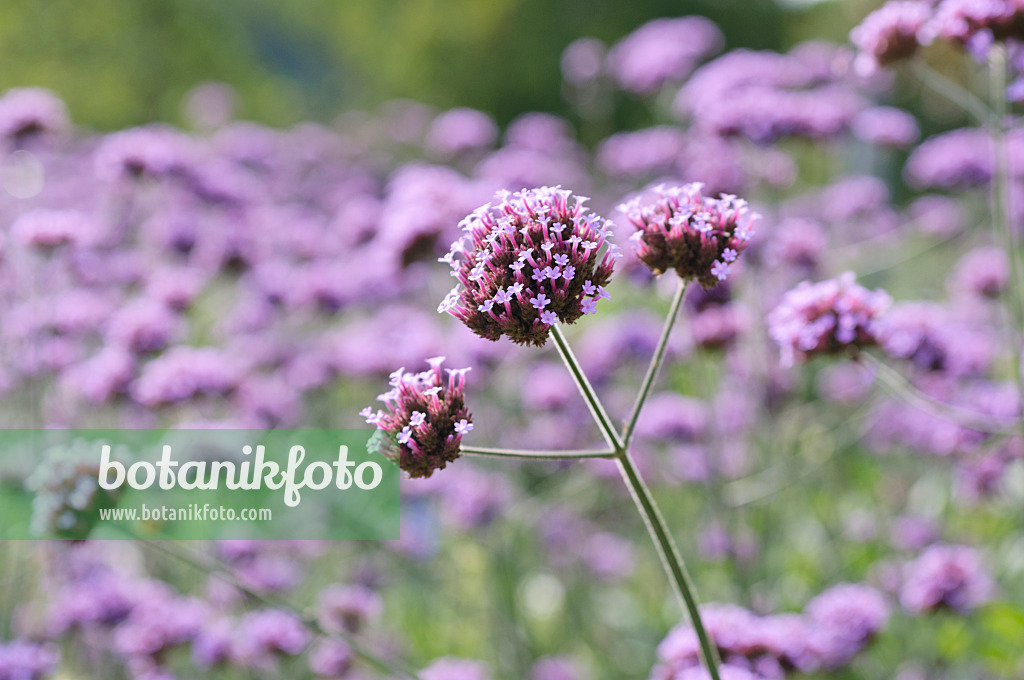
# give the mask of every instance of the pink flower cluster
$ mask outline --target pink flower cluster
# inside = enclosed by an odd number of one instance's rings
[[[941,40],[951,42],[965,48],[975,57],[984,58],[994,41],[1016,41],[1024,37],[1024,3],[1020,0],[942,0],[936,3],[925,0],[892,0],[867,16],[850,34],[851,41],[859,48],[858,66],[864,73],[914,56],[919,47]]]
[[[804,281],[785,295],[781,303],[768,316],[770,335],[780,347],[784,366],[791,366],[797,361],[803,362],[816,355],[837,353],[848,348],[860,348],[877,344],[879,329],[877,320],[889,307],[891,299],[883,290],[870,291],[857,284],[853,272],[846,272],[837,278],[815,283]]]
[[[442,261],[449,263],[459,283],[438,307],[439,312],[448,312],[462,321],[480,337],[495,341],[504,335],[517,344],[543,346],[554,323],[571,324],[584,314],[596,312],[596,302],[610,297],[603,287],[609,281],[618,253],[617,247],[609,241],[609,223],[584,207],[587,200],[559,187],[544,187],[513,193],[503,191],[496,194],[497,204],[487,203],[462,220],[463,236],[456,240]]]
[[[410,374],[400,369],[391,374],[391,390],[377,398],[386,405],[387,412],[368,407],[359,413],[382,434],[380,452],[392,459],[411,477],[427,477],[459,457],[462,437],[473,429],[472,417],[464,403],[464,378],[469,369],[447,369],[448,377],[446,382],[442,377],[443,356],[428,360],[431,369],[420,373]]]
[[[711,288],[728,277],[732,265],[747,246],[752,233],[752,224],[759,216],[750,211],[746,201],[731,195],[723,195],[718,199],[702,196],[702,183],[692,183],[679,187],[660,186],[654,189],[655,199],[649,203],[639,196],[619,208],[637,229],[632,236],[637,257],[657,275],[673,269],[683,280],[696,279],[705,288]]]

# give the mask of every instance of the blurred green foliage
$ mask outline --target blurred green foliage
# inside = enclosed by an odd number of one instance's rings
[[[52,87],[66,100],[76,122],[99,129],[112,129],[153,120],[181,121],[182,95],[199,82],[214,80],[232,84],[240,94],[240,116],[281,125],[304,119],[328,120],[345,108],[372,106],[386,98],[407,97],[444,107],[464,104],[492,112],[501,123],[526,110],[562,110],[559,58],[564,47],[580,36],[595,36],[611,44],[652,17],[702,14],[716,21],[726,34],[728,47],[780,48],[813,34],[841,40],[850,24],[862,15],[864,2],[829,2],[807,9],[785,8],[769,0],[637,0],[627,3],[616,0],[324,0],[88,0],[6,0],[0,4],[0,89],[29,85]]]

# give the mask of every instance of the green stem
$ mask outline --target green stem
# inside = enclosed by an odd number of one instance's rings
[[[624,432],[623,439],[624,448],[628,448],[634,432],[640,413],[661,367],[667,347],[668,341],[680,310],[686,289],[686,282],[682,278],[678,278],[677,288],[670,307],[662,332],[639,391]]]
[[[461,454],[492,457],[551,460],[563,460],[601,458],[615,458],[616,452],[612,449],[576,450],[524,450],[493,448],[471,447],[461,446]]]
[[[552,333],[561,356],[585,400],[597,424],[612,447],[621,472],[635,505],[644,521],[677,597],[687,612],[700,643],[704,660],[712,680],[720,680],[718,654],[705,629],[700,614],[695,590],[683,561],[661,513],[622,440],[607,414],[601,402],[563,336],[559,327],[554,326]]]
[[[1009,217],[1012,213],[1012,192],[1009,187],[1010,169],[1005,130],[1005,120],[1007,115],[1006,88],[1007,84],[1006,55],[1003,46],[995,45],[991,50],[989,63],[990,79],[989,95],[995,115],[991,130],[995,159],[991,196],[991,208],[993,223],[1011,265],[1012,281],[1005,298],[1011,322],[1011,347],[1015,374],[1014,383],[1020,394],[1021,388],[1021,340],[1024,335],[1024,287],[1024,276]]]
[[[615,427],[590,383],[562,333],[560,326],[556,324],[552,328],[552,336],[561,357],[567,368],[570,372],[594,419],[600,428],[607,443],[610,447],[618,451],[624,448],[623,444]]]
[[[717,651],[705,629],[700,615],[696,592],[684,563],[660,511],[627,450],[621,450],[617,459],[622,475],[630,490],[633,499],[644,520],[650,535],[656,546],[664,568],[671,578],[676,595],[687,611],[694,629],[698,637],[705,663],[713,680],[720,680],[718,669],[719,661]]]
[[[958,106],[975,118],[977,123],[981,125],[986,125],[993,114],[984,101],[968,89],[935,70],[923,61],[913,61],[910,66],[911,73],[930,89]]]

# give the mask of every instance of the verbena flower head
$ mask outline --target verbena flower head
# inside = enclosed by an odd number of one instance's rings
[[[11,141],[17,144],[25,141],[32,137],[63,132],[70,126],[67,110],[63,102],[51,91],[41,88],[14,88],[0,95],[0,140]]]
[[[778,307],[770,313],[768,319],[770,335],[781,348],[783,366],[789,366],[798,361],[804,361],[818,354],[835,354],[849,347],[860,348],[877,344],[879,331],[877,319],[890,306],[891,298],[883,291],[870,291],[857,284],[853,272],[846,272],[837,278],[815,283],[804,281],[786,294]]]
[[[936,5],[933,17],[921,30],[919,36],[922,42],[929,43],[936,39],[950,40],[964,47],[976,57],[984,58],[994,40],[1019,40],[1024,32],[1024,4],[1017,0],[943,0]]]
[[[42,462],[26,480],[26,487],[35,494],[33,500],[32,531],[39,536],[55,535],[64,538],[84,539],[99,519],[100,511],[115,506],[120,492],[116,489],[110,491],[99,488],[98,483],[100,468],[93,455],[93,443],[82,440],[76,440],[65,446],[55,446],[47,451]],[[125,458],[125,451],[115,450],[115,457]]]
[[[49,677],[57,668],[60,656],[56,646],[50,644],[40,645],[22,640],[15,640],[8,643],[0,643],[0,678],[9,678],[13,680],[38,680],[45,677]]]
[[[745,200],[729,195],[713,198],[702,196],[702,183],[692,183],[679,187],[655,187],[655,201],[646,203],[641,196],[619,207],[637,229],[632,238],[638,258],[657,275],[673,269],[684,280],[695,279],[707,290],[728,278],[732,265],[747,246],[752,233],[752,224],[759,216],[751,212]]]
[[[900,604],[911,613],[927,613],[946,607],[965,614],[994,596],[995,585],[988,573],[979,553],[968,546],[939,544],[930,547],[904,567],[904,581],[900,591]]]
[[[441,260],[452,265],[452,275],[460,282],[438,307],[438,312],[448,312],[465,323],[478,336],[495,341],[504,335],[517,344],[543,346],[554,323],[573,323],[584,314],[594,313],[598,300],[610,297],[604,289],[611,276],[619,250],[610,242],[609,223],[584,207],[587,200],[559,187],[543,187],[512,193],[503,190],[496,195],[496,203],[487,203],[462,220],[463,236],[454,242],[449,253]]]
[[[412,477],[428,477],[459,457],[462,437],[473,429],[472,417],[464,403],[464,376],[469,369],[446,369],[448,376],[446,381],[442,375],[443,356],[428,360],[431,369],[413,375],[400,369],[391,374],[391,390],[377,398],[385,404],[387,412],[369,407],[360,412],[367,422],[377,426],[380,437],[380,452],[393,460]]]
[[[857,63],[859,69],[868,73],[878,66],[882,66],[911,57],[919,47],[918,33],[931,17],[932,8],[930,3],[924,0],[898,0],[889,2],[870,14],[856,27],[850,32],[850,38],[860,51]]]

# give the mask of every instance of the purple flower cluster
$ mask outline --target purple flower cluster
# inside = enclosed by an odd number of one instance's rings
[[[854,88],[830,69],[840,58],[830,46],[807,44],[787,55],[736,49],[698,69],[680,91],[674,106],[682,117],[691,119],[698,130],[722,136],[739,136],[761,144],[768,144],[785,137],[816,139],[833,138],[847,131],[854,116],[866,106],[864,99]]]
[[[543,346],[552,326],[557,323],[571,324],[584,314],[595,312],[598,300],[610,297],[603,287],[609,282],[618,248],[609,241],[608,223],[584,207],[587,200],[555,186],[514,193],[498,192],[495,204],[488,203],[467,216],[461,225],[465,234],[453,243],[450,252],[441,260],[450,264],[453,275],[459,282],[440,305],[439,312],[448,312],[463,322],[480,337],[495,341],[504,335],[517,344]]]
[[[721,33],[715,24],[702,17],[683,17],[672,19],[659,19],[646,23],[614,45],[608,52],[608,69],[618,85],[627,91],[642,95],[654,94],[667,83],[682,82],[701,60],[719,51],[724,41]]]
[[[443,356],[428,360],[431,369],[423,372],[411,374],[399,369],[391,374],[390,385],[392,389],[377,398],[385,404],[387,412],[369,407],[360,412],[367,422],[376,426],[381,436],[379,451],[393,460],[412,477],[427,477],[459,457],[462,438],[473,429],[472,417],[464,402],[464,388],[466,369],[446,369],[447,379],[442,376]]]
[[[485,149],[493,145],[498,137],[498,127],[487,113],[467,108],[456,108],[443,113],[436,118],[428,129],[425,140],[425,145],[428,150],[439,157],[447,159],[466,153]]]
[[[977,58],[984,59],[994,41],[1020,41],[1024,36],[1024,6],[1017,0],[891,0],[868,16],[850,32],[851,41],[860,49],[858,62],[862,70],[869,71],[878,66],[884,66],[912,57],[920,47],[941,40],[961,46]]]
[[[967,546],[939,544],[929,547],[914,560],[904,566],[904,577],[899,596],[901,605],[912,613],[925,613],[944,608],[966,613],[991,599],[995,591],[994,583],[988,573],[978,552]]]
[[[899,359],[908,360],[919,370],[927,372],[937,372],[956,377],[983,376],[990,367],[995,353],[991,337],[968,318],[958,318],[943,306],[926,303],[902,303],[894,306],[887,314],[879,329],[879,342],[889,356]]]
[[[40,537],[52,535],[71,538],[84,538],[98,519],[100,510],[115,505],[120,490],[102,490],[97,483],[99,476],[99,465],[94,456],[90,455],[91,445],[81,440],[77,440],[69,445],[52,448],[44,454],[44,459],[26,481],[26,487],[33,492],[33,531]]]
[[[858,584],[843,584],[825,591],[809,602],[803,613],[760,616],[738,606],[712,604],[701,608],[704,624],[723,661],[722,676],[735,671],[737,676],[778,680],[793,672],[834,671],[848,664],[888,622],[889,608],[883,596],[871,587]],[[650,680],[679,680],[699,676],[700,645],[695,632],[689,624],[681,624],[672,630],[658,647],[658,662],[650,676]]]
[[[918,33],[931,16],[932,6],[927,0],[895,0],[889,2],[867,16],[850,34],[850,38],[860,51],[859,63],[864,70],[869,70],[872,65],[885,65],[908,58],[916,52],[919,46]]]
[[[751,212],[745,200],[729,195],[713,198],[702,195],[703,184],[693,183],[680,187],[656,186],[654,200],[646,201],[642,195],[619,207],[636,229],[632,237],[637,257],[657,275],[673,270],[684,280],[696,279],[707,290],[727,278],[736,260],[746,247],[753,233],[752,224],[759,216]]]
[[[15,640],[7,643],[0,642],[0,680],[40,680],[51,675],[56,670],[59,660],[59,652],[53,645],[41,645],[26,641]]]
[[[374,590],[362,585],[350,585],[344,586],[335,584],[322,591],[319,596],[319,620],[323,628],[330,632],[341,632],[349,634],[359,633],[369,621],[379,616],[383,606],[381,598]]]
[[[71,125],[65,105],[53,92],[42,88],[17,88],[6,91],[0,98],[0,138],[9,145],[17,148],[36,138],[66,132]]]
[[[797,361],[803,362],[817,355],[835,354],[850,349],[859,349],[877,344],[879,331],[878,318],[888,309],[891,299],[884,291],[870,291],[856,284],[853,273],[847,272],[837,278],[816,283],[803,282],[787,293],[768,317],[770,335],[781,349],[783,366],[791,366]]]

